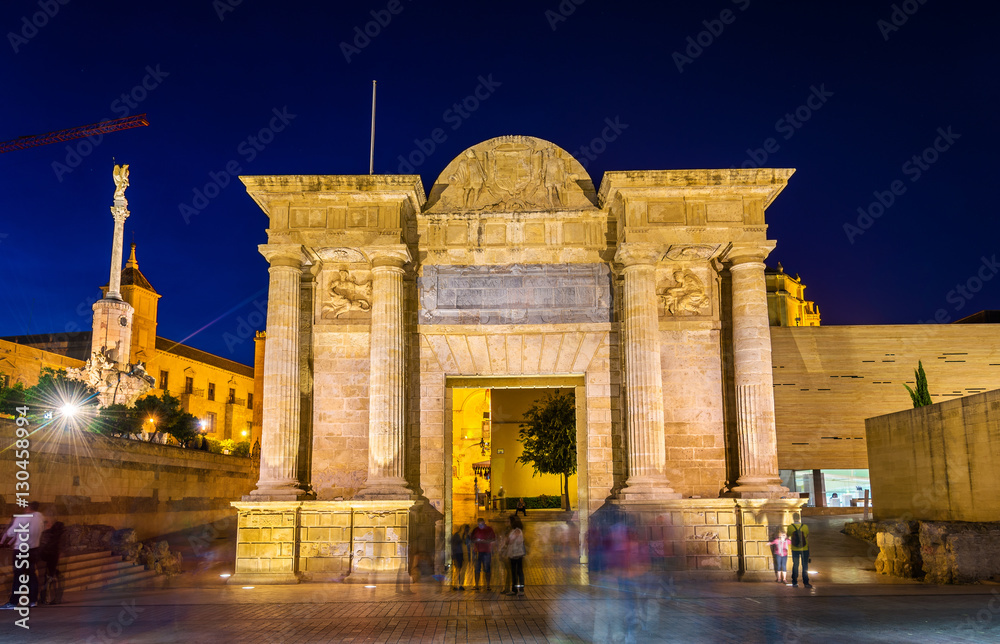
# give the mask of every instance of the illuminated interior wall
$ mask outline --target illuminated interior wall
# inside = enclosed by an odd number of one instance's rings
[[[453,402],[453,486],[452,491],[453,495],[470,495],[474,494],[475,476],[472,465],[489,459],[489,454],[484,455],[479,444],[483,436],[483,425],[484,413],[490,412],[490,399],[491,391],[487,389],[454,389],[452,398]],[[486,492],[488,483],[480,480],[480,492]]]
[[[491,463],[492,467],[492,489],[495,495],[502,484],[508,498],[536,496],[543,494],[557,497],[560,493],[560,476],[537,474],[533,477],[534,470],[531,466],[515,462],[522,453],[522,446],[518,439],[520,424],[526,411],[548,390],[542,389],[494,389],[492,393],[492,425],[493,435]],[[577,481],[574,475],[569,477],[569,496],[571,508],[577,508]]]

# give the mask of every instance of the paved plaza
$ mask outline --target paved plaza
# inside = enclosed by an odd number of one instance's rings
[[[383,584],[371,589],[359,584],[323,583],[247,588],[228,586],[219,576],[230,564],[225,558],[167,581],[161,579],[145,587],[66,594],[65,604],[33,608],[29,631],[13,628],[14,612],[1,613],[0,642],[86,643],[207,642],[274,643],[313,642],[731,642],[742,644],[761,642],[994,642],[1000,640],[1000,585],[934,586],[875,576],[868,547],[837,532],[844,519],[810,519],[814,533],[814,588],[792,587],[768,581],[696,581],[668,573],[625,580],[590,576],[580,567],[534,565],[527,568],[527,596],[513,599],[494,592],[455,591],[433,578],[417,583]]]

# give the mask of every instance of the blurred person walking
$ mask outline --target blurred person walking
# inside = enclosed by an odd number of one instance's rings
[[[12,590],[8,603],[1,608],[8,609],[37,605],[39,587],[36,571],[40,541],[44,526],[44,517],[39,510],[40,504],[36,501],[31,501],[28,506],[29,512],[23,515],[15,515],[10,525],[0,540],[5,545],[10,545],[14,550]],[[21,577],[27,575],[27,584],[19,583]],[[21,590],[28,590],[26,594]],[[23,554],[27,557],[18,557]]]
[[[61,576],[58,570],[61,542],[64,530],[64,524],[59,521],[52,521],[46,518],[46,523],[50,524],[43,532],[40,540],[39,555],[43,573],[39,596],[40,603],[50,604],[57,604],[61,602],[62,594]]]
[[[512,594],[524,597],[525,581],[523,561],[526,551],[523,530],[523,524],[515,515],[508,518],[511,528],[506,541],[506,553],[509,558],[512,582]]]
[[[464,590],[465,540],[464,535],[468,533],[468,525],[464,524],[461,528],[452,535],[451,540],[452,568],[452,590]]]
[[[476,591],[480,590],[480,575],[481,569],[485,569],[485,574],[486,590],[491,592],[491,566],[492,550],[493,544],[496,540],[496,534],[492,527],[487,525],[484,518],[479,518],[477,524],[476,528],[472,530],[472,539],[476,550],[475,571],[474,569]]]

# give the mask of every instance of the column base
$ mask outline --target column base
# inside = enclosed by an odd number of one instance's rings
[[[666,500],[681,499],[682,495],[671,488],[668,481],[664,478],[645,478],[641,479],[633,478],[626,482],[626,486],[618,494],[618,499],[627,502],[634,502],[645,503]]]
[[[300,580],[296,573],[289,572],[281,573],[251,573],[245,572],[243,573],[236,573],[227,579],[227,585],[251,586],[262,585],[278,585],[299,584]]]
[[[353,499],[358,500],[383,501],[412,501],[416,498],[412,490],[407,487],[407,482],[403,479],[380,479],[368,482],[354,495]]]
[[[737,485],[723,492],[720,497],[726,498],[749,499],[798,499],[800,495],[796,492],[791,492],[778,482],[749,481],[744,483],[737,483]]]
[[[303,489],[297,485],[292,483],[286,484],[264,484],[258,483],[258,487],[249,494],[242,497],[242,501],[251,502],[278,501],[298,501],[315,499],[315,493],[311,490]]]

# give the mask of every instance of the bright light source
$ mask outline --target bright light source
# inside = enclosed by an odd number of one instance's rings
[[[372,589],[376,588],[376,585],[367,585],[363,586],[366,588],[370,588]]]
[[[79,407],[75,404],[70,402],[64,404],[60,409],[62,416],[68,418],[75,416],[79,409]]]
[[[243,589],[253,589],[256,587],[250,586],[244,586]]]
[[[247,436],[248,432],[245,430],[244,429],[241,433],[242,436]]]
[[[228,573],[224,573],[226,574],[220,574],[220,577],[223,578],[228,578],[232,575]]]

